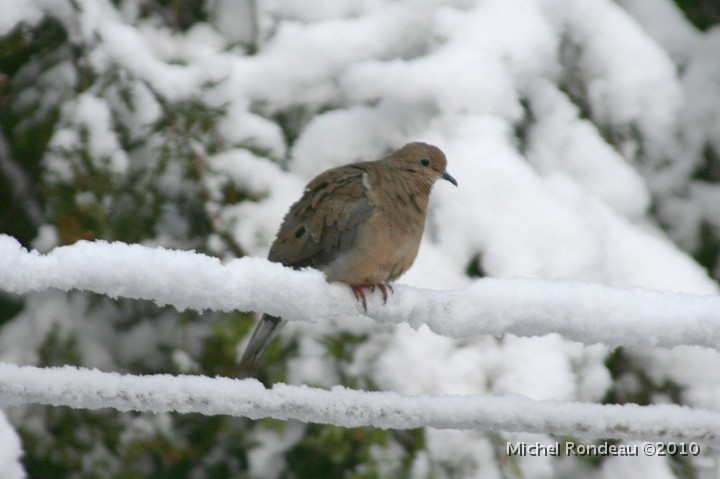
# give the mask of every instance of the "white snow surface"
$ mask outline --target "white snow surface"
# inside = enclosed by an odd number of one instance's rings
[[[24,479],[26,476],[25,472],[19,461],[22,454],[22,445],[19,437],[8,421],[4,413],[0,410],[0,473],[4,479]]]
[[[3,15],[0,15],[0,35],[5,35],[15,27],[18,23],[22,22],[30,24],[34,24],[41,20],[42,16],[42,11],[34,2],[30,2],[23,0],[6,0],[2,6]]]

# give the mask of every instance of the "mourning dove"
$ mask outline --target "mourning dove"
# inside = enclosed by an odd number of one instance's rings
[[[358,301],[367,309],[365,289],[373,291],[377,286],[386,302],[388,284],[403,274],[412,264],[417,254],[423,231],[429,195],[435,180],[442,178],[457,186],[457,182],[446,170],[446,157],[438,147],[415,141],[406,145],[382,159],[355,163],[327,170],[308,183],[302,196],[289,210],[271,247],[268,259],[294,268],[313,267],[324,272],[328,280],[347,283]],[[281,318],[264,314],[256,326],[239,364],[236,375],[247,375],[262,355],[283,322]]]

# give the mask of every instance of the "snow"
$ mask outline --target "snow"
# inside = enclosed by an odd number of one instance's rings
[[[596,196],[606,204],[624,216],[633,219],[642,217],[646,212],[650,202],[650,195],[643,179],[616,150],[603,141],[598,131],[591,122],[581,119],[577,108],[551,83],[535,85],[529,96],[533,113],[540,118],[529,132],[527,159],[545,175],[563,175],[568,176],[577,183],[580,188]]]
[[[42,19],[42,11],[32,2],[25,0],[7,0],[3,6],[3,13],[0,17],[0,35],[5,35],[14,29],[18,24],[23,23],[34,24],[38,22]]]
[[[659,461],[657,457],[647,456],[641,457],[613,457],[603,463],[602,468],[602,472],[604,476],[609,478],[618,477],[637,477],[642,476],[660,479],[672,479],[676,477],[672,472],[670,464],[664,461]]]
[[[85,92],[80,94],[74,103],[66,104],[61,113],[61,121],[62,127],[56,131],[49,146],[53,153],[48,155],[48,167],[45,173],[49,181],[72,183],[74,173],[65,156],[82,145],[86,145],[94,164],[84,166],[89,169],[94,167],[100,170],[106,170],[113,179],[117,180],[127,173],[129,162],[125,151],[121,149],[119,141],[112,127],[111,112],[106,101],[90,93]]]
[[[168,97],[175,99],[191,97],[193,93],[205,82],[220,78],[224,72],[219,65],[205,63],[193,69],[189,69],[176,65],[164,62],[153,54],[151,41],[156,39],[152,37],[144,38],[132,27],[120,23],[105,21],[98,33],[102,36],[104,48],[100,49],[93,60],[97,68],[104,69],[109,67],[108,62],[113,61],[121,64]]]
[[[428,426],[437,429],[472,429],[538,432],[570,436],[580,431],[588,437],[595,437],[656,440],[701,440],[708,444],[720,444],[720,413],[672,405],[603,405],[588,403],[532,400],[521,396],[452,396],[405,396],[391,392],[374,392],[358,391],[337,386],[329,390],[280,384],[267,389],[255,379],[239,380],[219,377],[155,375],[135,376],[110,373],[67,366],[58,368],[41,368],[0,363],[0,403],[7,405],[35,403],[89,409],[112,407],[123,411],[178,412],[199,412],[206,415],[229,414],[257,419],[265,417],[334,424],[349,427],[369,426],[400,429]]]
[[[7,419],[4,413],[0,410],[0,470],[3,478],[10,479],[24,479],[26,476],[25,472],[19,462],[22,455],[22,445],[19,437]]]
[[[204,179],[206,189],[212,200],[207,207],[216,212],[219,224],[233,232],[234,237],[238,239],[246,251],[255,256],[266,256],[269,246],[286,211],[288,198],[296,197],[302,194],[303,185],[296,177],[290,175],[275,164],[262,160],[246,150],[233,149],[208,158],[207,165],[210,172]],[[228,184],[257,198],[265,197],[268,191],[279,189],[284,194],[271,196],[257,203],[240,202],[231,206],[224,205],[223,188]]]
[[[590,0],[583,2],[575,2],[570,10],[568,22],[570,37],[581,45],[580,69],[588,78],[588,96],[599,121],[622,128],[631,123],[637,124],[645,135],[649,135],[652,147],[666,142],[674,127],[674,120],[682,100],[681,88],[676,79],[674,67],[669,57],[631,18],[629,14],[613,3],[600,0]],[[588,23],[588,17],[595,20]]]
[[[380,158],[386,150],[391,150],[393,145],[402,142],[404,138],[403,128],[413,128],[413,118],[428,116],[421,108],[409,110],[400,106],[383,104],[379,107],[357,106],[347,109],[330,111],[313,117],[294,146],[292,153],[294,160],[291,166],[292,170],[308,180],[317,174],[318,165],[338,166],[366,158]],[[339,143],[333,140],[337,138],[346,138],[349,140]]]
[[[80,289],[114,297],[147,299],[179,309],[264,312],[291,320],[315,321],[327,318],[340,319],[365,314],[380,321],[410,324],[415,330],[426,324],[435,333],[458,338],[509,333],[521,336],[537,336],[557,332],[568,338],[591,344],[657,346],[695,345],[720,348],[720,297],[714,294],[702,295],[663,292],[637,288],[614,288],[605,285],[575,281],[554,281],[515,278],[478,280],[459,290],[437,291],[398,286],[385,306],[378,294],[370,297],[366,314],[345,285],[327,283],[319,271],[311,269],[297,271],[263,259],[246,257],[222,263],[216,258],[193,252],[98,241],[94,242],[81,241],[73,245],[57,248],[45,255],[26,250],[12,237],[0,234],[0,289],[19,295],[49,288],[64,290]]]
[[[19,437],[10,424],[2,411],[0,411],[0,470],[3,478],[12,479],[22,479],[27,477],[19,461],[22,454],[22,445]]]
[[[689,59],[687,54],[695,47],[694,43],[702,41],[702,35],[684,18],[683,14],[674,2],[670,1],[620,0],[619,4],[635,17],[639,19],[644,29],[681,65],[685,65]]]

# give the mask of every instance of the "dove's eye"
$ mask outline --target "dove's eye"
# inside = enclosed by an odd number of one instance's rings
[[[430,160],[426,158],[422,158],[420,161],[421,165],[426,167],[430,165]]]

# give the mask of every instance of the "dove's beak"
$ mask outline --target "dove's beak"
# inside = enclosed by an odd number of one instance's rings
[[[444,170],[440,172],[441,179],[442,178],[448,181],[457,187],[459,185],[458,184],[454,177],[450,175],[447,171]]]

